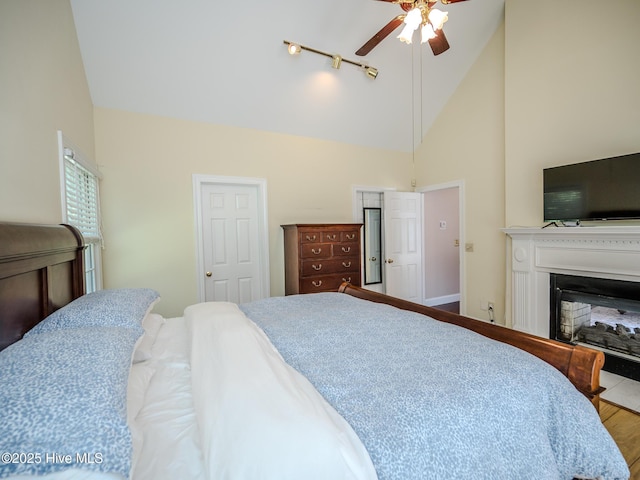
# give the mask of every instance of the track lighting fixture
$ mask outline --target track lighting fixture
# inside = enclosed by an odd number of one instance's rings
[[[289,43],[288,48],[288,50],[291,55],[295,55],[300,53],[301,52],[301,48],[299,45],[291,43]]]
[[[283,43],[287,46],[288,52],[292,55],[297,55],[303,50],[324,56],[332,59],[332,68],[339,69],[343,62],[356,66],[362,69],[369,78],[374,79],[378,76],[378,69],[367,65],[367,64],[346,59],[339,55],[327,53],[313,48],[298,44],[283,39]]]
[[[378,70],[376,68],[368,66],[365,67],[365,72],[369,78],[375,79],[376,78],[378,74]]]

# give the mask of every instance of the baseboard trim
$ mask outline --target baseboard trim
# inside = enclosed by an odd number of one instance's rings
[[[433,297],[423,300],[423,304],[427,306],[434,306],[446,304],[450,303],[459,302],[460,300],[460,294],[459,293],[437,297]]]

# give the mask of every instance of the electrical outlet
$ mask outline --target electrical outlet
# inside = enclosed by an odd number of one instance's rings
[[[468,252],[473,252],[474,250],[474,244],[472,243],[466,243],[465,246],[465,251]]]

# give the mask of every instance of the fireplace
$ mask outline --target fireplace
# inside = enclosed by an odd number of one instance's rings
[[[508,237],[508,272],[506,316],[507,326],[539,336],[577,343],[583,343],[605,350],[605,369],[635,379],[640,375],[640,358],[633,353],[635,346],[623,337],[635,335],[635,324],[629,321],[634,316],[628,312],[640,312],[640,226],[582,226],[578,227],[542,228],[527,227],[504,229]],[[598,319],[603,311],[617,317],[616,321]],[[563,302],[567,321],[563,324],[556,321],[562,314]],[[555,296],[559,281],[563,297],[559,301]]]
[[[617,280],[556,274],[552,273],[550,277],[550,337],[562,341],[581,344],[602,350],[606,355],[604,370],[640,381],[640,299],[640,283]]]

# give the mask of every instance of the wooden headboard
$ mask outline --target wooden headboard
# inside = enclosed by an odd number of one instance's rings
[[[0,350],[17,341],[29,330],[48,315],[83,294],[85,290],[83,261],[84,239],[78,230],[68,225],[41,225],[0,222]]]

